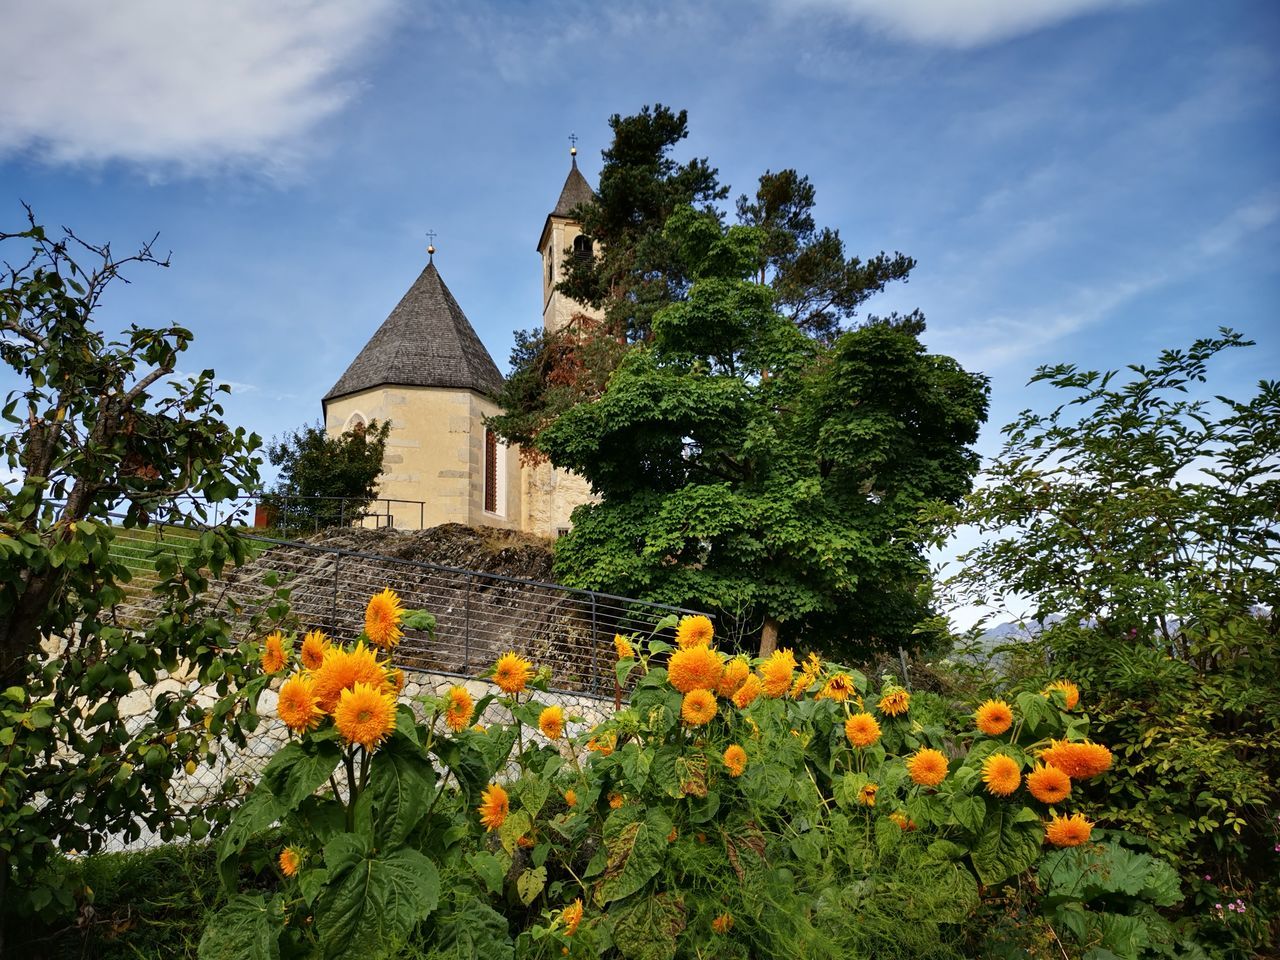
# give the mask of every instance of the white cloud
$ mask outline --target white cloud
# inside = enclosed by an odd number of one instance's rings
[[[9,7],[0,36],[0,155],[25,151],[51,163],[135,162],[153,171],[195,171],[229,165],[257,165],[271,171],[295,162],[306,135],[353,98],[359,87],[349,72],[354,62],[391,19],[397,0],[188,0],[125,0],[97,4],[86,0],[43,0]]]
[[[891,36],[928,45],[962,48],[976,47],[1032,32],[1089,12],[1135,4],[1146,0],[773,0],[780,8],[804,13],[816,9],[836,13],[883,31]]]

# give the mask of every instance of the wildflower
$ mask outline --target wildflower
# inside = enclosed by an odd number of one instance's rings
[[[513,652],[507,652],[500,657],[495,664],[493,676],[494,681],[503,692],[510,694],[517,694],[523,691],[533,674],[533,667],[531,663]]]
[[[616,810],[620,808],[624,805],[625,799],[620,793],[613,792],[608,795],[608,801],[610,808]]]
[[[296,875],[300,868],[302,860],[301,852],[295,847],[291,846],[287,846],[280,852],[278,860],[279,866],[283,874],[288,877],[292,877]]]
[[[687,692],[682,700],[681,715],[687,725],[692,727],[703,726],[716,716],[717,708],[715,696],[709,690],[698,688]]]
[[[353,689],[344,689],[333,715],[336,728],[347,742],[360,744],[366,751],[373,751],[396,728],[396,701],[392,694],[364,683],[356,683]]]
[[[576,807],[577,801],[576,792],[571,788],[565,791],[563,795],[567,807],[571,809]]]
[[[509,812],[509,796],[503,787],[497,784],[489,784],[482,793],[482,803],[477,809],[481,815],[480,821],[487,831],[496,831],[502,826]]]
[[[541,711],[538,722],[540,731],[550,740],[558,740],[563,733],[564,719],[562,707],[555,705],[546,707]]]
[[[1047,749],[1041,751],[1040,758],[1046,763],[1057,767],[1074,780],[1088,779],[1098,775],[1110,768],[1112,761],[1111,752],[1104,746],[1087,741],[1075,742],[1053,740]]]
[[[858,796],[858,801],[864,805],[869,806],[874,806],[876,801],[876,795],[878,791],[878,785],[874,783],[866,783],[860,790]]]
[[[1051,764],[1037,764],[1027,776],[1026,780],[1027,788],[1036,799],[1047,804],[1058,804],[1069,795],[1071,790],[1071,781],[1067,774]]]
[[[913,821],[902,811],[894,811],[889,814],[890,820],[897,824],[902,831],[906,832],[915,831],[919,826]]]
[[[718,935],[724,935],[728,933],[734,925],[734,919],[731,913],[724,912],[712,920],[711,925],[713,932]]]
[[[467,728],[471,721],[474,709],[474,702],[468,691],[464,687],[455,685],[450,688],[446,696],[445,717],[446,724],[455,732],[460,732]]]
[[[815,653],[811,653],[806,660],[799,676],[792,685],[789,695],[790,699],[800,699],[814,683],[820,674],[822,666],[820,657]]]
[[[672,686],[679,692],[684,693],[697,689],[712,691],[716,689],[722,676],[724,668],[719,655],[707,646],[695,646],[673,652],[668,664],[668,676]]]
[[[843,704],[850,696],[855,694],[855,689],[852,678],[847,673],[837,673],[830,677],[814,699],[830,699]]]
[[[389,588],[385,589],[371,598],[366,608],[365,617],[365,633],[372,645],[388,650],[395,646],[403,636],[400,626],[404,613],[399,596]]]
[[[578,897],[574,902],[564,909],[561,915],[561,919],[565,926],[567,936],[573,936],[578,928],[583,917],[584,909],[583,901]]]
[[[750,674],[750,667],[748,661],[743,657],[735,657],[726,665],[716,689],[717,696],[730,698],[743,686]]]
[[[881,732],[880,727],[874,716],[866,712],[862,712],[851,715],[845,722],[845,734],[851,745],[858,748],[864,748],[872,745],[880,738]]]
[[[330,645],[329,639],[322,631],[314,630],[305,634],[300,650],[300,660],[304,668],[313,671],[319,669],[323,661],[324,654]]]
[[[284,668],[287,663],[287,655],[283,646],[283,635],[277,631],[272,633],[266,638],[261,656],[261,663],[263,671],[268,674],[275,674]]]
[[[714,628],[711,620],[705,616],[684,616],[679,622],[676,633],[677,644],[681,650],[700,646],[710,646],[714,636]]]
[[[945,779],[948,771],[948,762],[945,756],[941,751],[930,748],[920,748],[906,761],[906,766],[911,779],[918,785],[929,787],[935,787]]]
[[[733,703],[740,709],[744,709],[752,703],[762,692],[763,686],[759,677],[752,673],[732,696]]]
[[[1073,710],[1079,701],[1079,690],[1074,682],[1063,679],[1052,681],[1042,692],[1044,696],[1049,698],[1052,692],[1056,690],[1062,692],[1065,699],[1065,706],[1067,710]]]
[[[1013,720],[1012,710],[1009,704],[1003,700],[996,700],[988,699],[975,711],[975,722],[978,729],[983,733],[990,736],[997,736],[1004,733],[1011,727]]]
[[[291,731],[301,733],[317,726],[324,714],[317,703],[314,680],[305,674],[295,674],[283,683],[279,692],[277,703],[277,711],[280,718]]]
[[[789,690],[792,684],[792,676],[797,663],[790,649],[775,650],[759,669],[759,673],[762,683],[762,693],[771,698],[779,698]]]
[[[332,646],[326,651],[320,668],[313,672],[316,695],[321,709],[330,714],[335,710],[341,693],[345,689],[353,689],[357,683],[363,683],[381,689],[389,689],[386,666],[362,643],[358,643],[355,648],[349,651],[339,646]]]
[[[732,744],[724,750],[723,759],[726,767],[731,776],[735,778],[741,776],[747,766],[748,758],[744,748],[737,744]]]
[[[593,736],[588,740],[587,749],[590,751],[599,753],[602,757],[607,757],[616,749],[617,737],[616,733],[609,733],[601,737]]]
[[[635,657],[635,651],[628,639],[624,636],[620,634],[615,634],[613,641],[615,647],[616,655],[618,660],[631,659]]]
[[[993,753],[984,762],[982,767],[983,779],[986,784],[988,792],[998,796],[1008,796],[1016,791],[1022,780],[1018,762],[1008,755],[1001,753]]]
[[[893,688],[884,692],[877,705],[880,712],[888,716],[898,716],[908,713],[911,694],[904,689],[900,688]]]
[[[1093,823],[1086,819],[1083,814],[1078,813],[1067,817],[1059,815],[1053,816],[1046,827],[1046,837],[1054,846],[1061,847],[1078,846],[1086,842],[1090,837]]]

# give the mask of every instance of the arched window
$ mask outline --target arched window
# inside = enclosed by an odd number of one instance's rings
[[[485,512],[502,515],[506,510],[501,509],[505,483],[502,469],[503,465],[501,454],[503,450],[494,431],[486,428],[484,435],[484,477],[483,492]]]
[[[343,429],[343,433],[362,433],[365,431],[367,424],[363,415],[357,412],[349,417]]]
[[[575,259],[580,262],[590,262],[593,258],[593,247],[591,239],[584,235],[580,234],[573,240],[573,255]]]

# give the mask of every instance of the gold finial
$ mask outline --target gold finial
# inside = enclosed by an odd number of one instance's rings
[[[436,249],[433,243],[434,238],[438,235],[433,229],[426,232],[429,242],[427,250],[429,258],[433,258]]]
[[[571,157],[576,158],[577,152],[576,143],[578,139],[575,133],[571,132],[569,139],[571,143],[571,147],[570,151]]]

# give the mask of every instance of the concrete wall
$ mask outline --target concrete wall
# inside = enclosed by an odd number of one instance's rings
[[[572,510],[579,505],[598,500],[591,493],[589,483],[583,478],[573,473],[552,467],[549,463],[543,462],[523,470],[523,511],[521,523],[523,531],[554,539],[560,530],[570,527]]]

